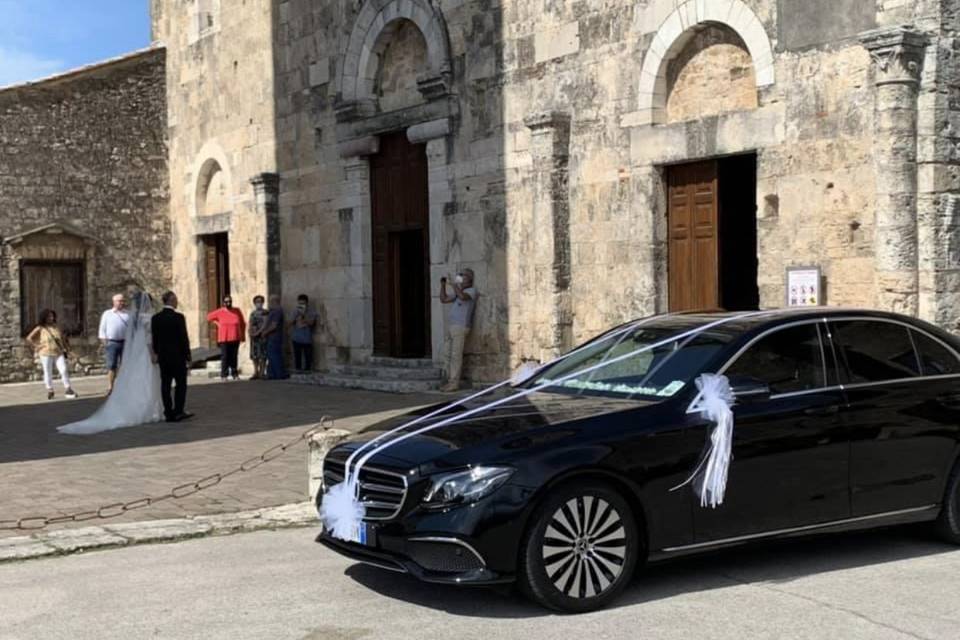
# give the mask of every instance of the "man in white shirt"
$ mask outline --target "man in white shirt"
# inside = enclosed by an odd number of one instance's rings
[[[126,302],[124,295],[118,293],[113,296],[111,309],[105,311],[102,315],[99,327],[99,338],[104,348],[106,366],[108,373],[108,395],[112,393],[117,373],[121,363],[127,328],[130,321],[129,313],[125,310]]]
[[[465,341],[471,330],[476,302],[477,292],[474,286],[474,273],[472,269],[463,269],[457,276],[452,284],[453,296],[447,290],[447,278],[441,278],[440,298],[442,303],[451,305],[447,325],[445,344],[445,368],[448,378],[441,390],[449,392],[458,390],[460,386],[463,354]]]

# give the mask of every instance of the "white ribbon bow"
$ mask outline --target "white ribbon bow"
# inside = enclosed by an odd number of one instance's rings
[[[699,411],[702,417],[716,423],[710,437],[710,450],[687,480],[670,490],[671,492],[693,482],[695,491],[700,497],[701,506],[715,508],[723,503],[732,453],[732,441],[734,420],[732,408],[735,398],[727,377],[719,374],[703,374],[695,381],[700,393],[697,399],[690,407],[691,411]]]

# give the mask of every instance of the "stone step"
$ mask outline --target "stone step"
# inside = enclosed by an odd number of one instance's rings
[[[291,377],[291,381],[296,383],[345,388],[359,389],[393,393],[421,393],[438,390],[440,381],[430,380],[396,379],[351,376],[322,373],[314,373],[312,374],[295,374]]]
[[[402,368],[435,368],[436,364],[432,359],[420,358],[393,358],[387,357],[373,356],[367,359],[365,364],[373,367]]]
[[[390,380],[416,380],[439,381],[443,378],[442,370],[437,367],[388,367],[384,366],[335,364],[330,366],[330,374],[343,377],[349,377],[372,378]]]

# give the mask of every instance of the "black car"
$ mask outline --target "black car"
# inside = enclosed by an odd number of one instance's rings
[[[429,419],[434,422],[553,380],[562,383],[385,448],[360,468],[359,481],[367,515],[353,540],[344,541],[322,532],[317,541],[353,559],[439,583],[481,585],[516,581],[531,598],[553,609],[579,612],[603,607],[626,587],[638,563],[661,560],[762,539],[930,520],[947,541],[960,544],[960,340],[928,323],[890,313],[820,308],[751,314],[700,313],[659,316],[599,337],[518,387],[501,389]],[[678,489],[702,461],[714,425],[690,409],[701,373],[724,373],[735,391],[733,448],[725,499],[717,509],[703,507],[690,484]],[[326,489],[342,481],[346,459],[362,443],[438,406],[374,426],[333,449],[324,460],[324,484]],[[631,357],[617,359],[652,343],[661,346]],[[574,374],[603,361],[615,363],[582,375]]]

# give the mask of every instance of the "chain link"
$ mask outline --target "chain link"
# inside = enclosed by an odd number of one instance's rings
[[[120,516],[127,512],[147,507],[166,500],[179,500],[219,484],[225,479],[236,474],[250,471],[285,454],[290,449],[318,434],[329,429],[330,419],[325,416],[318,423],[289,442],[271,447],[258,456],[253,457],[228,471],[208,475],[194,482],[189,482],[176,486],[167,493],[159,496],[145,497],[123,503],[114,503],[95,509],[54,516],[28,516],[13,520],[0,519],[0,530],[14,530],[31,531],[44,529],[52,525],[100,519],[108,519]]]

